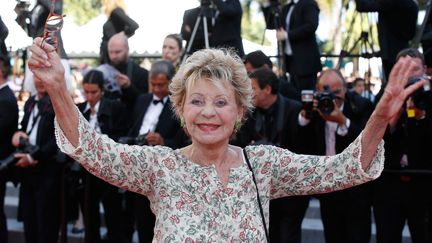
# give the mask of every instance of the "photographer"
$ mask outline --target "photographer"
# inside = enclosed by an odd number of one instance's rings
[[[345,80],[339,71],[331,69],[322,72],[318,78],[313,110],[302,109],[299,118],[299,122],[303,127],[304,136],[301,137],[301,142],[306,149],[305,153],[319,155],[332,155],[338,153],[344,149],[358,136],[365,125],[373,109],[372,103],[354,92],[347,91]],[[317,197],[320,201],[321,215],[324,227],[324,231],[326,242],[369,242],[371,224],[370,219],[369,185],[365,184],[360,186],[335,192],[318,195]],[[309,107],[305,102],[304,107]]]
[[[117,243],[124,242],[124,237],[122,229],[122,196],[119,191],[119,188],[108,183],[102,180],[82,169],[81,177],[84,184],[83,200],[82,207],[84,211],[85,238],[88,243],[101,241],[100,230],[101,223],[99,206],[101,202],[104,209],[104,216],[107,233],[108,242]],[[102,72],[95,70],[90,70],[84,77],[82,84],[86,101],[77,105],[79,109],[95,130],[115,140],[126,134],[127,128],[125,118],[125,106],[119,101],[103,98],[104,81]]]
[[[240,57],[244,57],[244,52],[241,35],[241,30],[242,8],[239,0],[201,0],[201,7],[196,8],[185,11],[181,31],[182,38],[188,42],[187,46],[188,46],[195,23],[202,10],[204,15],[207,20],[207,26],[209,30],[209,43],[210,47],[232,47]],[[192,46],[191,52],[205,48],[204,41],[204,30],[202,26],[199,26],[194,42]],[[202,25],[203,22],[198,24]]]
[[[379,15],[378,20],[378,36],[381,58],[386,81],[388,78],[391,70],[396,61],[396,56],[399,51],[409,46],[409,41],[414,37],[416,29],[417,23],[418,7],[416,1],[410,0],[355,0],[356,6],[356,10],[360,12],[378,12]]]
[[[1,161],[8,157],[14,150],[11,141],[13,135],[17,129],[18,121],[18,110],[17,101],[14,94],[7,84],[7,78],[9,74],[10,65],[8,59],[0,54],[0,134],[1,132],[0,141],[0,161]],[[11,171],[0,171],[0,242],[8,243],[8,235],[6,221],[6,217],[4,211],[4,202],[6,186],[6,181],[11,175]]]
[[[266,1],[263,8],[262,7],[266,23],[268,29],[277,29],[276,39],[282,42],[282,47],[284,54],[283,58],[285,59],[285,67],[290,76],[291,80],[299,91],[306,89],[313,89],[315,85],[317,74],[322,68],[318,46],[315,34],[319,23],[319,8],[315,0],[293,0],[288,4],[284,5],[280,11],[277,0]]]
[[[169,94],[168,86],[175,73],[175,68],[171,62],[165,61],[158,61],[152,65],[149,76],[151,93],[140,95],[137,99],[132,117],[132,125],[127,136],[134,138],[141,137],[139,145],[164,145],[173,148],[178,148],[184,146],[186,137],[180,123],[175,117],[172,108],[171,102],[168,96]],[[133,232],[133,225],[135,220],[138,232],[139,242],[151,242],[153,238],[153,230],[155,223],[155,217],[150,208],[150,202],[145,196],[137,194],[133,192],[126,192],[127,219],[132,222],[127,222],[127,234],[131,239]]]
[[[34,76],[34,82],[37,92],[37,94],[30,97],[24,105],[24,116],[21,122],[21,131],[16,132],[13,136],[12,143],[15,147],[19,147],[21,138],[26,139],[31,146],[37,145],[40,148],[34,154],[24,153],[19,153],[14,156],[18,159],[16,166],[21,168],[20,173],[21,186],[20,189],[20,205],[22,208],[22,215],[24,226],[24,233],[26,242],[47,243],[57,243],[60,222],[61,188],[61,178],[62,164],[56,161],[56,157],[58,149],[55,141],[54,128],[54,112],[51,101],[41,80]]]
[[[432,104],[430,100],[431,95],[430,90],[418,90],[406,102],[406,106],[402,108],[400,114],[389,125],[385,135],[385,162],[383,174],[374,182],[374,211],[377,233],[377,243],[402,242],[402,231],[406,221],[409,227],[412,242],[431,242],[432,237],[431,224],[432,195],[429,191],[432,187],[432,163],[430,153],[430,145],[432,141],[432,121],[431,112]],[[401,51],[397,56],[397,60],[410,55],[416,63],[415,72],[412,78],[424,76],[426,69],[424,57],[417,49],[409,48]],[[406,170],[416,170],[418,173],[405,173]],[[423,175],[422,171],[428,172]]]

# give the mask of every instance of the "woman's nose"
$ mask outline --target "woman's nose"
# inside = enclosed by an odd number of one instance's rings
[[[215,109],[213,104],[209,103],[204,106],[202,111],[201,114],[206,117],[210,117],[214,115],[215,115]]]

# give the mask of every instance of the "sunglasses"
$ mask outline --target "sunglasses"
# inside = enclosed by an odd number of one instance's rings
[[[66,16],[57,14],[54,13],[55,0],[53,0],[52,3],[50,12],[45,23],[44,34],[43,40],[41,44],[41,46],[45,43],[46,43],[52,46],[57,50],[58,46],[58,32],[62,29],[63,25],[63,18]]]

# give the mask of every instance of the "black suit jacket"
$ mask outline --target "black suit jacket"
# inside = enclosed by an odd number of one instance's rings
[[[169,99],[168,99],[164,106],[159,118],[158,122],[156,126],[155,132],[160,134],[164,140],[166,146],[173,148],[177,148],[182,147],[186,144],[186,136],[181,126],[172,109],[172,105]],[[141,95],[137,98],[136,103],[132,117],[132,125],[129,131],[128,136],[133,137],[137,137],[143,121],[145,115],[149,106],[153,99],[153,94],[151,93]]]
[[[295,5],[291,15],[289,27],[286,26],[286,20],[289,10],[289,5],[284,5],[281,10],[279,22],[282,27],[287,31],[289,40],[292,48],[292,52],[291,63],[287,71],[288,71],[297,76],[308,76],[312,74],[316,75],[322,68],[320,57],[320,53],[315,34],[317,28],[319,23],[319,8],[315,0],[299,0]],[[268,8],[263,8],[264,15],[268,29],[275,29],[276,25],[272,11]],[[283,42],[283,48],[285,51],[285,42]]]
[[[55,115],[49,96],[45,96],[40,102],[41,102],[39,109],[40,115],[39,122],[38,126],[33,129],[37,129],[37,134],[36,143],[39,147],[39,151],[32,157],[39,162],[36,166],[30,168],[26,168],[25,171],[29,172],[42,171],[50,171],[52,170],[43,170],[46,168],[58,168],[56,161],[56,157],[58,149],[55,139],[54,128],[54,119]],[[30,115],[36,104],[35,96],[31,96],[27,101],[24,106],[24,114],[23,118],[21,122],[21,130],[26,132],[29,121]],[[56,173],[57,173],[57,170],[52,171]]]
[[[244,52],[241,35],[241,30],[242,8],[239,0],[226,0],[225,2],[221,0],[213,0],[216,10],[205,16],[216,16],[215,21],[213,26],[211,18],[206,18],[209,31],[209,45],[212,47],[229,47],[234,48],[240,57],[244,57]],[[200,12],[201,7],[190,9],[185,11],[181,31],[182,37],[189,42],[197,18]],[[205,48],[203,27],[201,22],[191,49],[191,52]],[[191,29],[191,31],[186,31],[185,27],[187,24]]]
[[[256,127],[257,122],[259,122],[261,112],[257,109],[250,115],[237,135],[238,139],[232,142],[242,147],[258,141],[263,139],[263,135],[266,139],[270,143],[290,150],[294,152],[300,153],[301,149],[298,145],[297,140],[299,133],[298,116],[302,106],[300,102],[287,98],[279,94],[274,105],[271,121],[269,125],[272,127],[271,134],[261,134]]]
[[[14,150],[14,148],[11,143],[12,138],[13,134],[17,131],[18,127],[18,110],[17,101],[13,93],[9,87],[5,85],[0,91],[0,131],[2,135],[0,137],[0,159],[3,159],[10,155]]]
[[[127,122],[125,118],[125,108],[124,104],[118,101],[102,98],[100,101],[99,110],[98,108],[97,118],[99,126],[101,130],[101,133],[106,135],[116,141],[117,141],[119,137],[126,135],[128,130],[128,126]],[[88,102],[84,102],[77,105],[81,113],[85,114],[85,109]],[[90,119],[87,116],[86,119]]]
[[[388,128],[384,137],[385,143],[385,169],[402,169],[400,162],[403,155],[406,154],[408,159],[408,169],[425,169],[432,170],[432,160],[430,154],[430,144],[432,144],[432,117],[429,113],[424,119],[419,120],[407,118],[406,113],[404,113],[398,121],[395,128],[390,132]]]
[[[378,23],[378,35],[382,59],[388,60],[391,62],[395,62],[397,53],[401,50],[408,47],[408,43],[415,35],[418,11],[418,5],[412,0],[355,0],[357,11],[362,12],[379,12]]]
[[[350,121],[350,125],[348,129],[348,133],[344,136],[341,136],[336,133],[336,153],[342,152],[360,133],[366,124],[373,110],[373,104],[367,99],[362,97],[354,92],[348,91],[345,96],[343,111],[343,113]],[[316,113],[308,125],[302,128],[302,132],[306,135],[302,139],[302,144],[307,149],[306,154],[325,155],[326,151],[325,126],[326,121],[317,114]]]

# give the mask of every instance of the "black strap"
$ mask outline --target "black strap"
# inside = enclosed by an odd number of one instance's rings
[[[250,163],[246,152],[244,148],[243,150],[243,153],[247,163],[249,169],[252,173],[252,178],[256,188],[257,194],[257,200],[259,205],[261,217],[263,222],[263,225],[267,241],[268,242],[270,242],[265,220],[264,213],[262,205],[260,198],[258,186],[256,180],[252,167]]]

